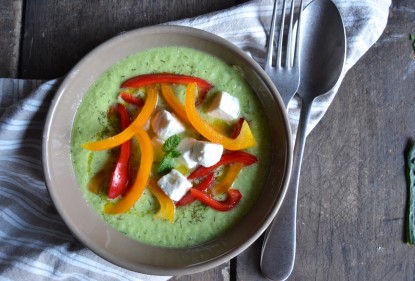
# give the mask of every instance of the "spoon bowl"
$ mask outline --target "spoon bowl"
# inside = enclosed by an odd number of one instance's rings
[[[344,66],[346,49],[346,43],[344,26],[339,12],[336,6],[329,0],[314,1],[308,5],[304,12],[304,19],[302,28],[300,57],[301,65],[300,74],[301,80],[298,93],[301,97],[308,96],[315,97],[325,93],[332,89],[339,79]]]
[[[303,11],[300,53],[300,85],[297,93],[301,99],[301,109],[295,145],[292,172],[284,200],[272,224],[265,234],[260,262],[262,273],[270,280],[286,280],[292,272],[294,266],[296,242],[296,228],[297,200],[299,179],[308,123],[312,105],[315,98],[326,93],[334,87],[338,82],[344,67],[346,52],[346,42],[345,31],[341,16],[336,6],[329,0],[314,0]]]

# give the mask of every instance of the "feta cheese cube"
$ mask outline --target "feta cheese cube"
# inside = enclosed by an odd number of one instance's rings
[[[187,137],[188,138],[184,138],[181,140],[177,149],[181,154],[181,156],[177,159],[182,163],[189,169],[191,169],[197,166],[198,164],[191,156],[191,155],[193,148],[194,143],[197,141],[196,139]]]
[[[209,167],[219,162],[223,152],[223,146],[219,144],[212,143],[204,141],[198,141],[194,143],[192,151],[190,155],[192,159],[196,161],[201,165],[205,167]]]
[[[239,100],[235,97],[226,92],[223,91],[216,93],[216,94],[212,101],[211,105],[208,110],[208,115],[221,119],[227,122],[230,122],[238,118],[239,116],[240,107]]]
[[[192,183],[184,176],[179,172],[177,170],[173,169],[171,172],[160,178],[158,182],[157,182],[160,187],[171,199],[175,201],[179,201],[187,192],[192,186]]]
[[[177,134],[183,133],[185,130],[185,128],[177,118],[167,110],[159,110],[155,115],[151,123],[153,130],[161,139],[165,140],[171,136]]]

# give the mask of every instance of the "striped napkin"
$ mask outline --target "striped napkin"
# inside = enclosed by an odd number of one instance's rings
[[[45,186],[41,160],[42,156],[42,132],[50,103],[62,79],[49,81],[0,79],[0,158],[2,165],[0,176],[0,271],[0,280],[53,280],[58,279],[83,280],[166,280],[170,277],[149,276],[129,271],[109,263],[96,255],[74,238],[57,213]],[[253,57],[259,64],[263,65],[266,51],[266,38],[269,28],[272,11],[272,1],[250,1],[230,9],[176,22],[170,24],[190,26],[214,33],[232,42]],[[347,40],[347,57],[344,75],[380,36],[386,25],[390,0],[335,0],[346,26]],[[336,94],[337,87],[315,103],[310,127],[314,127],[324,114]],[[298,116],[298,103],[294,100],[289,105],[289,117],[294,131]]]

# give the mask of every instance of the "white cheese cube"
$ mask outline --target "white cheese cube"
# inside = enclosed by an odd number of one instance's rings
[[[226,92],[223,91],[216,93],[216,94],[212,101],[211,105],[208,110],[208,115],[221,119],[227,122],[230,122],[238,118],[239,116],[240,107],[239,100],[235,97]]]
[[[219,144],[212,143],[204,141],[198,141],[194,143],[192,151],[190,155],[192,159],[196,161],[201,165],[205,167],[209,167],[219,162],[223,152],[223,146]]]
[[[180,142],[178,148],[177,146],[177,150],[181,153],[181,156],[177,159],[182,163],[189,169],[191,169],[197,166],[198,164],[191,156],[194,144],[197,140],[193,138],[183,138]]]
[[[177,134],[183,133],[185,130],[185,128],[177,118],[167,110],[161,110],[156,113],[151,123],[153,130],[161,139],[165,140],[171,136]]]
[[[171,172],[160,178],[158,182],[157,182],[160,187],[171,199],[175,201],[179,201],[187,192],[192,186],[192,183],[184,176],[179,172],[177,170],[173,169]]]

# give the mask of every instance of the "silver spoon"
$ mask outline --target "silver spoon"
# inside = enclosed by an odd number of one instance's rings
[[[298,94],[301,99],[301,109],[294,151],[292,173],[287,191],[283,202],[272,224],[265,234],[261,256],[260,264],[263,275],[272,280],[286,280],[291,273],[294,265],[296,242],[296,220],[298,185],[302,159],[311,109],[312,104],[315,98],[326,93],[336,85],[342,72],[345,61],[346,47],[345,29],[338,8],[329,0],[314,0],[304,9],[302,23],[300,61],[301,66],[300,77],[300,84]]]

